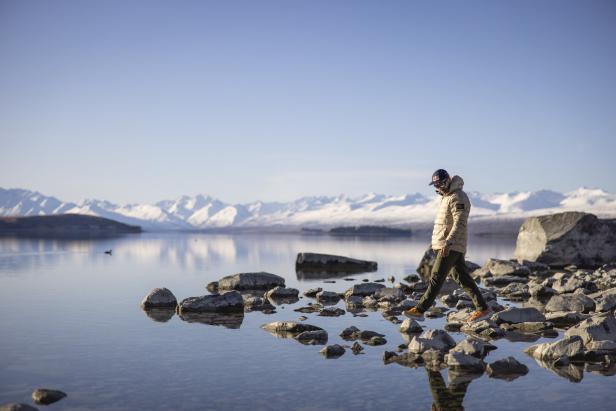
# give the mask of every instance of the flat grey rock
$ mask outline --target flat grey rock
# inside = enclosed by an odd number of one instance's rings
[[[545,306],[545,312],[575,312],[586,313],[595,309],[595,303],[591,298],[582,293],[571,293],[567,294],[553,295]]]
[[[224,277],[218,280],[218,289],[223,290],[268,290],[277,286],[285,287],[285,281],[283,277],[271,273],[263,272],[252,272],[250,273],[239,273],[227,276]]]
[[[497,324],[506,323],[540,322],[542,322],[546,320],[545,316],[535,308],[531,307],[521,308],[512,307],[496,313],[492,315],[491,319]]]
[[[297,255],[296,262],[296,269],[313,269],[347,273],[369,271],[377,271],[377,262],[358,259],[337,255],[303,252]]]

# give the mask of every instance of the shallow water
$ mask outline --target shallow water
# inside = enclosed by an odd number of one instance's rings
[[[330,343],[348,344],[337,335],[349,325],[385,333],[388,343],[378,347],[365,346],[364,354],[354,356],[349,350],[339,359],[324,359],[319,353],[321,346],[305,346],[291,339],[276,338],[258,327],[265,323],[280,320],[296,320],[301,314],[292,310],[309,302],[305,297],[295,304],[279,306],[275,314],[245,313],[238,328],[185,322],[175,315],[165,323],[152,321],[139,307],[140,300],[153,287],[169,287],[179,299],[206,294],[205,284],[232,273],[265,270],[285,277],[287,286],[303,290],[317,286],[339,292],[354,284],[339,277],[333,285],[320,279],[300,277],[294,271],[296,253],[306,251],[338,254],[379,261],[378,272],[353,275],[357,282],[413,273],[427,246],[427,240],[334,238],[323,236],[270,234],[214,235],[152,233],[100,240],[0,239],[0,404],[13,401],[31,403],[30,394],[37,387],[58,388],[69,395],[58,403],[38,408],[52,410],[79,410],[310,409],[430,409],[434,399],[430,385],[438,394],[439,376],[420,368],[408,368],[395,364],[383,365],[382,355],[406,341],[397,328],[378,312],[368,312],[368,318],[354,317],[349,313],[336,319],[307,314],[307,322],[327,329]],[[503,339],[492,342],[499,347],[485,358],[487,363],[511,355],[528,366],[530,373],[511,382],[481,376],[467,385],[449,386],[467,410],[484,409],[601,410],[614,409],[616,377],[574,369],[580,382],[573,382],[542,367],[521,351],[527,346],[538,342],[511,342]],[[511,258],[514,247],[514,240],[475,239],[471,242],[467,258],[482,265],[487,258]],[[423,328],[442,328],[445,319],[424,320]],[[457,341],[466,337],[461,333],[450,333]],[[444,382],[448,384],[447,370],[440,371]],[[111,257],[102,252],[113,248]]]

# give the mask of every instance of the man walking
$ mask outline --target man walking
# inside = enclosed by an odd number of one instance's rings
[[[465,257],[467,242],[467,223],[471,205],[467,195],[462,189],[464,182],[462,178],[456,175],[451,178],[445,170],[439,169],[432,176],[432,182],[428,185],[434,185],[438,194],[442,196],[439,209],[436,217],[432,237],[431,246],[437,253],[428,287],[419,301],[417,306],[405,311],[405,315],[412,317],[422,317],[424,312],[432,306],[449,272],[454,269],[451,274],[453,279],[471,298],[476,310],[468,317],[467,321],[472,322],[487,318],[492,312],[488,307],[477,285],[471,276],[466,266]]]

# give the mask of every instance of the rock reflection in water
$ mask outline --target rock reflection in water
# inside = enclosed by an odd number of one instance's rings
[[[275,305],[292,304],[296,303],[300,300],[299,299],[298,297],[268,297],[269,302],[270,302]]]
[[[144,309],[145,314],[152,320],[156,322],[166,322],[170,320],[174,316],[175,312],[175,308],[152,308],[148,309]]]
[[[301,269],[296,267],[296,275],[297,279],[301,281],[306,280],[315,280],[334,279],[341,278],[345,277],[349,275],[355,275],[369,273],[373,271],[360,270],[362,271],[346,270],[342,271],[336,270],[312,269],[307,269],[305,268]]]
[[[585,365],[585,370],[590,373],[597,374],[605,376],[611,376],[616,375],[616,357],[612,356],[606,356],[603,362],[587,362]]]
[[[206,313],[184,312],[178,314],[178,317],[185,322],[194,323],[199,323],[208,325],[223,326],[232,329],[239,329],[244,319],[244,313]]]
[[[478,377],[474,374],[467,374],[456,376],[452,382],[451,370],[448,377],[450,381],[447,387],[440,371],[425,369],[428,375],[430,388],[433,398],[432,410],[445,411],[464,410],[463,402],[469,385],[472,380]]]
[[[557,375],[566,379],[572,382],[581,382],[583,378],[584,364],[582,363],[570,363],[566,365],[559,366],[537,359],[535,359],[538,365],[543,368],[551,371]]]

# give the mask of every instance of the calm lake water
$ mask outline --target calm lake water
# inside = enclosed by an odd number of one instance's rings
[[[319,286],[327,290],[342,291],[354,283],[337,278],[335,284],[323,283],[323,279],[298,278],[293,265],[298,252],[308,251],[338,254],[379,261],[379,272],[351,276],[359,282],[365,278],[374,280],[392,275],[399,279],[414,271],[428,244],[425,239],[366,239],[274,234],[213,235],[149,233],[118,238],[97,240],[0,239],[0,402],[31,402],[30,395],[37,386],[64,390],[68,397],[41,410],[158,410],[247,409],[344,410],[405,409],[430,410],[436,395],[452,394],[462,400],[466,410],[613,410],[616,403],[616,377],[580,369],[571,370],[582,381],[574,382],[540,366],[521,351],[528,345],[540,342],[513,342],[503,339],[492,342],[499,347],[485,358],[488,363],[511,355],[528,366],[531,372],[511,382],[489,378],[486,374],[466,385],[449,385],[447,370],[430,374],[423,368],[408,368],[395,364],[383,365],[382,357],[385,350],[392,351],[405,340],[397,326],[385,320],[379,312],[369,312],[365,319],[348,314],[334,319],[306,313],[308,323],[323,327],[329,334],[329,343],[349,344],[337,335],[350,325],[385,333],[388,343],[378,347],[365,346],[364,354],[354,355],[349,350],[339,359],[326,359],[318,353],[322,346],[307,346],[290,339],[277,338],[259,328],[261,324],[281,320],[296,320],[301,314],[292,310],[311,301],[303,297],[297,304],[279,306],[276,313],[246,312],[239,328],[184,322],[177,315],[164,323],[152,321],[139,307],[140,300],[153,287],[169,287],[179,299],[206,294],[205,284],[232,273],[264,270],[284,277],[288,286],[301,290]],[[511,258],[515,240],[472,240],[467,258],[482,265],[487,258]],[[423,321],[424,328],[443,328],[444,318]],[[450,391],[436,390],[441,378]],[[461,333],[450,333],[457,341],[466,337]],[[103,252],[113,248],[111,257]]]

